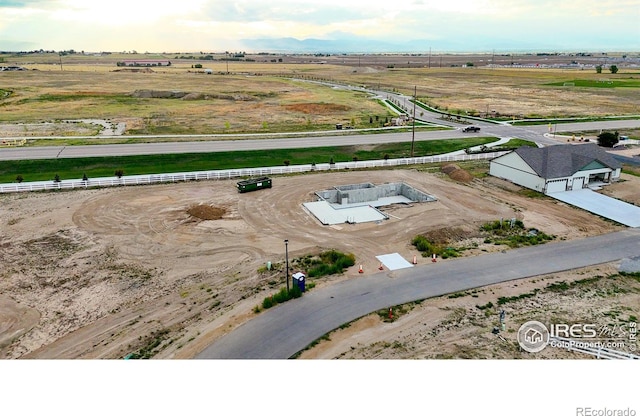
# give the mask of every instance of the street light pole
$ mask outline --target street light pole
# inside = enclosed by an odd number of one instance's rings
[[[287,294],[289,291],[289,271],[288,252],[288,239],[286,239],[284,240],[285,244],[285,248],[286,266],[286,276]]]
[[[411,158],[415,157],[414,156],[414,151],[415,131],[415,126],[416,110],[417,90],[417,86],[414,86],[414,91],[413,110],[413,114],[412,133],[411,154]]]

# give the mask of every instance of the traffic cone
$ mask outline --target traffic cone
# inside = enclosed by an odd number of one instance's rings
[[[417,257],[415,254],[413,257],[413,263],[414,265],[417,264]]]
[[[359,267],[359,273],[363,273],[363,268],[361,264]]]
[[[432,262],[436,263],[434,262],[436,262],[436,255],[437,254],[433,253],[432,258]]]
[[[384,271],[383,265],[381,262],[378,269],[382,271],[383,269]]]

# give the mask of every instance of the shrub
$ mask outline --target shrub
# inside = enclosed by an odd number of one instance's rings
[[[608,147],[610,148],[619,142],[618,132],[613,133],[609,132],[602,132],[597,136],[597,140],[598,144],[599,145],[603,147]]]
[[[426,237],[422,235],[417,235],[412,241],[412,245],[414,245],[419,251],[424,252],[433,253],[434,251],[434,246]]]
[[[313,266],[308,271],[308,277],[317,277],[334,274],[342,273],[344,269],[353,266],[355,263],[355,256],[352,254],[345,254],[335,250],[330,250],[320,254],[320,258],[321,262],[311,260],[307,263]]]
[[[267,309],[273,306],[274,304],[273,297],[271,296],[265,298],[262,303],[262,307],[265,309]]]

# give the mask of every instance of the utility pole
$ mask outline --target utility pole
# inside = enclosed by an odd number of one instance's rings
[[[428,64],[428,68],[432,67],[431,66],[431,48],[430,46],[429,53]]]
[[[288,252],[288,239],[286,239],[284,240],[285,244],[285,248],[286,264],[286,277],[287,293],[289,293],[289,271]]]
[[[414,156],[414,150],[415,132],[415,128],[416,110],[417,90],[417,86],[414,86],[413,114],[412,133],[411,154],[412,159]]]

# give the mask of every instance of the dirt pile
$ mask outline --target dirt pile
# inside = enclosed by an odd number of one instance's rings
[[[445,244],[458,242],[473,238],[478,237],[479,233],[475,227],[469,226],[465,226],[463,227],[448,227],[430,230],[422,234],[431,242],[438,244]]]
[[[442,167],[441,171],[446,174],[452,179],[456,181],[461,182],[467,183],[473,181],[473,176],[468,172],[461,168],[455,164],[449,164]]]
[[[201,204],[193,205],[188,208],[187,213],[191,216],[199,219],[206,220],[217,220],[222,219],[227,212],[226,208],[222,207],[217,207],[209,205]]]

